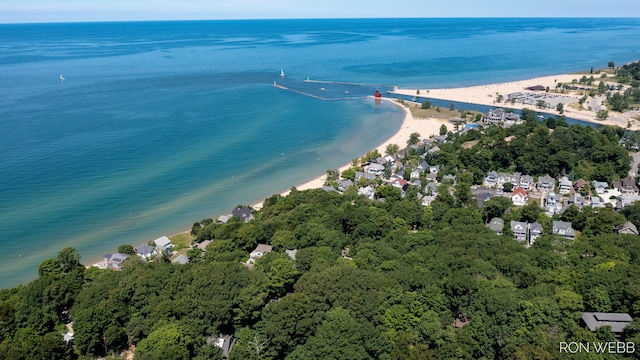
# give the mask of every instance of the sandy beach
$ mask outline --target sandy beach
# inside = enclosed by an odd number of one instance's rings
[[[525,93],[533,95],[544,94],[544,92],[524,90],[527,88],[538,85],[552,89],[556,88],[557,83],[570,84],[574,79],[578,80],[584,75],[580,74],[562,74],[560,75],[548,76],[510,82],[457,88],[427,89],[397,89],[396,93],[404,95],[415,96],[419,90],[420,96],[437,99],[499,107],[503,107],[519,109],[526,108],[537,110],[535,106],[518,103],[496,103],[496,96],[501,95],[506,99],[508,94],[519,93]],[[596,112],[587,110],[579,110],[566,105],[573,103],[577,103],[581,96],[567,93],[568,94],[556,94],[565,97],[562,101],[564,105],[564,115],[572,118],[605,125],[615,125],[626,128],[629,118],[629,114],[611,114],[607,120],[596,120]],[[555,108],[540,110],[552,114],[558,114]],[[594,74],[596,85],[600,81],[599,75]],[[640,129],[635,123],[632,129]]]
[[[390,102],[403,109],[405,115],[403,121],[399,130],[389,138],[381,144],[374,148],[378,150],[384,156],[387,145],[392,144],[396,144],[403,148],[406,146],[407,141],[412,133],[416,132],[420,134],[422,138],[429,138],[430,136],[439,134],[440,128],[443,124],[447,126],[449,130],[453,130],[453,125],[444,120],[435,118],[423,119],[414,118],[409,110],[403,105],[399,103],[394,99],[384,98],[383,101]],[[295,187],[298,190],[303,190],[321,188],[326,180],[326,174],[324,174]],[[351,167],[351,162],[338,168],[340,172],[344,171]],[[252,208],[259,209],[263,206],[263,201],[252,205]],[[280,194],[284,196],[290,193],[290,189]],[[361,154],[363,157],[365,154]]]

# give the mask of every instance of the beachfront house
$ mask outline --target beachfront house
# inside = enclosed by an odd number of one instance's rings
[[[236,216],[242,219],[242,221],[246,223],[247,222],[253,219],[253,216],[251,208],[245,206],[243,207],[236,207],[236,208],[232,210],[232,216]]]
[[[487,125],[499,125],[508,126],[513,125],[520,122],[520,116],[512,112],[507,111],[501,108],[496,108],[498,109],[493,109],[483,116],[482,122]]]
[[[126,259],[130,257],[130,255],[121,253],[115,253],[113,254],[107,254],[103,256],[103,263],[100,267],[105,269],[118,270],[122,270],[122,264]]]
[[[163,236],[153,241],[154,242],[157,255],[161,256],[164,254],[171,254],[173,245],[170,239],[166,236]]]
[[[385,166],[380,164],[374,163],[370,163],[365,170],[366,173],[372,174],[376,176],[380,176],[384,173],[385,167]]]
[[[142,258],[143,260],[147,261],[153,258],[155,252],[155,248],[151,246],[147,245],[143,245],[134,249],[136,255]]]
[[[375,180],[376,178],[377,177],[373,174],[364,172],[357,172],[359,171],[355,172],[355,180],[357,181],[361,179],[362,178],[370,180]]]

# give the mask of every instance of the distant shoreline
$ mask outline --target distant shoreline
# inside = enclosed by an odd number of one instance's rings
[[[548,93],[541,91],[530,91],[525,88],[536,86],[548,87],[553,91],[558,83],[567,84],[572,84],[572,80],[579,80],[583,74],[561,74],[557,75],[539,77],[516,81],[474,86],[454,88],[422,89],[395,89],[396,94],[415,97],[419,90],[419,96],[435,99],[498,107],[519,109],[528,108],[535,111],[560,115],[554,107],[543,109],[537,109],[535,105],[509,102],[505,101],[499,102],[495,101],[497,96],[501,95],[505,99],[509,94],[518,93],[525,93],[533,95],[547,94],[552,95],[559,95],[569,98],[573,98],[575,103],[579,100],[580,96],[568,93],[564,94]],[[566,101],[563,115],[583,121],[601,125],[619,126],[623,128],[627,128],[627,121],[632,120],[630,114],[611,114],[607,120],[597,120],[596,112],[585,109],[581,110],[568,106]],[[596,84],[601,80],[607,81],[607,78],[599,78],[599,74],[593,74]],[[631,130],[640,130],[640,126],[632,121]]]

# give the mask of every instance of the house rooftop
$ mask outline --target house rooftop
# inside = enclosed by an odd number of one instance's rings
[[[155,240],[154,241],[154,242],[157,248],[158,247],[163,248],[171,244],[171,240],[166,236],[163,236]]]
[[[585,312],[582,317],[583,320],[591,332],[599,328],[605,326],[610,326],[613,333],[622,333],[627,325],[633,321],[632,317],[626,313],[611,313],[589,312]]]

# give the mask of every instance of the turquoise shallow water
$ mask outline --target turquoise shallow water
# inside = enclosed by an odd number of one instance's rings
[[[433,87],[467,85],[519,79],[605,66],[608,61],[620,63],[640,58],[640,22],[636,19],[381,19],[372,20],[314,20],[0,25],[0,264],[0,288],[23,283],[35,277],[37,265],[66,246],[76,246],[85,260],[94,259],[124,243],[136,244],[188,228],[195,220],[227,212],[237,204],[250,204],[319,175],[365,153],[398,129],[403,113],[389,103],[378,106],[366,98],[378,84]],[[343,97],[347,88],[354,101],[321,101],[271,87],[273,81],[326,97]],[[375,84],[367,87],[326,86],[325,90],[302,81],[307,77]],[[286,70],[285,80],[279,77],[280,68]]]

